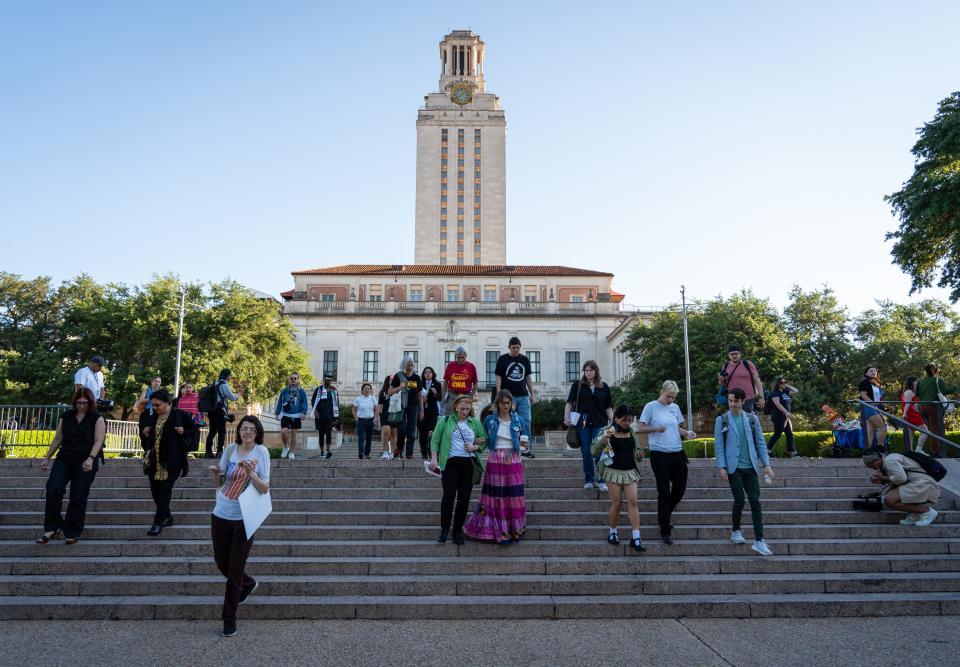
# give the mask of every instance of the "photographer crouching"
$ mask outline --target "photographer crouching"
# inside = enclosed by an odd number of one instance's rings
[[[865,450],[862,459],[865,466],[874,470],[870,477],[872,483],[885,486],[882,492],[882,499],[885,506],[890,509],[907,513],[907,517],[900,521],[900,525],[928,526],[935,520],[938,514],[934,507],[940,495],[940,487],[936,479],[930,475],[920,463],[906,455],[887,453],[880,447],[872,447]]]

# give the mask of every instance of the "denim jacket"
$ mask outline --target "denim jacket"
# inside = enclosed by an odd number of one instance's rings
[[[276,404],[275,413],[278,417],[282,413],[301,416],[307,414],[308,406],[306,392],[302,387],[297,387],[297,392],[295,397],[292,396],[291,388],[288,386],[281,391]],[[289,409],[284,409],[284,404],[289,400],[290,402]]]
[[[483,424],[484,428],[487,433],[487,447],[492,450],[495,446],[499,424],[499,416],[495,413],[487,416]],[[516,412],[511,411],[510,416],[510,429],[513,445],[514,452],[519,453],[520,449],[520,436],[522,428],[522,420]]]

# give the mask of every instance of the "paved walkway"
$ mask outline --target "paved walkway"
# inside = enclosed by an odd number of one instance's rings
[[[0,639],[4,665],[191,665],[362,665],[471,667],[488,665],[561,666],[569,665],[754,666],[827,665],[831,667],[891,665],[956,665],[960,648],[960,617],[895,617],[891,618],[568,621],[328,621],[240,621],[240,633],[231,639],[219,636],[220,623],[201,621],[0,621]]]

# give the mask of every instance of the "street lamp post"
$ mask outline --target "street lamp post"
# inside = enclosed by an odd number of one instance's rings
[[[690,360],[688,330],[687,311],[685,297],[685,286],[681,284],[682,312],[683,333],[685,366],[686,386],[687,420],[688,429],[693,429],[692,397],[691,383]]]
[[[175,368],[175,375],[174,398],[179,395],[180,374],[182,345],[184,317],[185,317],[185,302],[186,290],[185,286],[181,284],[180,288],[181,293],[179,312],[178,335]]]

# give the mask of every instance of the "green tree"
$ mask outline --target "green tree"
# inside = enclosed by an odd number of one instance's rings
[[[881,302],[876,309],[866,311],[856,319],[854,327],[860,347],[854,356],[854,370],[846,388],[851,397],[856,394],[855,385],[860,380],[863,368],[868,365],[877,365],[886,391],[886,400],[898,400],[903,379],[911,374],[922,377],[924,365],[937,362],[946,378],[960,378],[960,316],[945,302],[931,299],[914,304],[898,304],[887,301]]]
[[[712,410],[715,405],[719,369],[726,360],[728,345],[739,344],[744,348],[746,357],[755,363],[762,379],[766,384],[772,375],[779,374],[792,367],[794,361],[787,336],[778,314],[769,302],[745,291],[727,298],[718,297],[709,301],[695,303],[688,313],[688,325],[693,406],[695,410]],[[673,308],[655,314],[649,323],[636,325],[629,332],[624,346],[634,368],[634,373],[624,386],[624,400],[638,407],[657,397],[661,383],[667,379],[674,379],[682,389],[677,402],[684,404],[684,367],[682,322],[679,310]]]
[[[887,240],[894,240],[892,254],[895,262],[911,277],[912,285],[911,293],[932,285],[936,278],[938,287],[951,289],[950,300],[955,303],[960,299],[960,90],[941,101],[934,119],[917,130],[919,138],[911,150],[916,159],[914,173],[901,189],[885,198],[900,221],[899,229],[886,235]]]
[[[790,340],[790,348],[795,362],[793,370],[788,372],[788,381],[801,390],[794,400],[794,411],[816,415],[825,402],[839,409],[849,397],[850,378],[854,375],[851,370],[851,358],[855,351],[849,337],[849,315],[846,309],[840,306],[833,291],[828,287],[804,293],[797,285],[790,290],[790,303],[784,311],[785,329]]]

